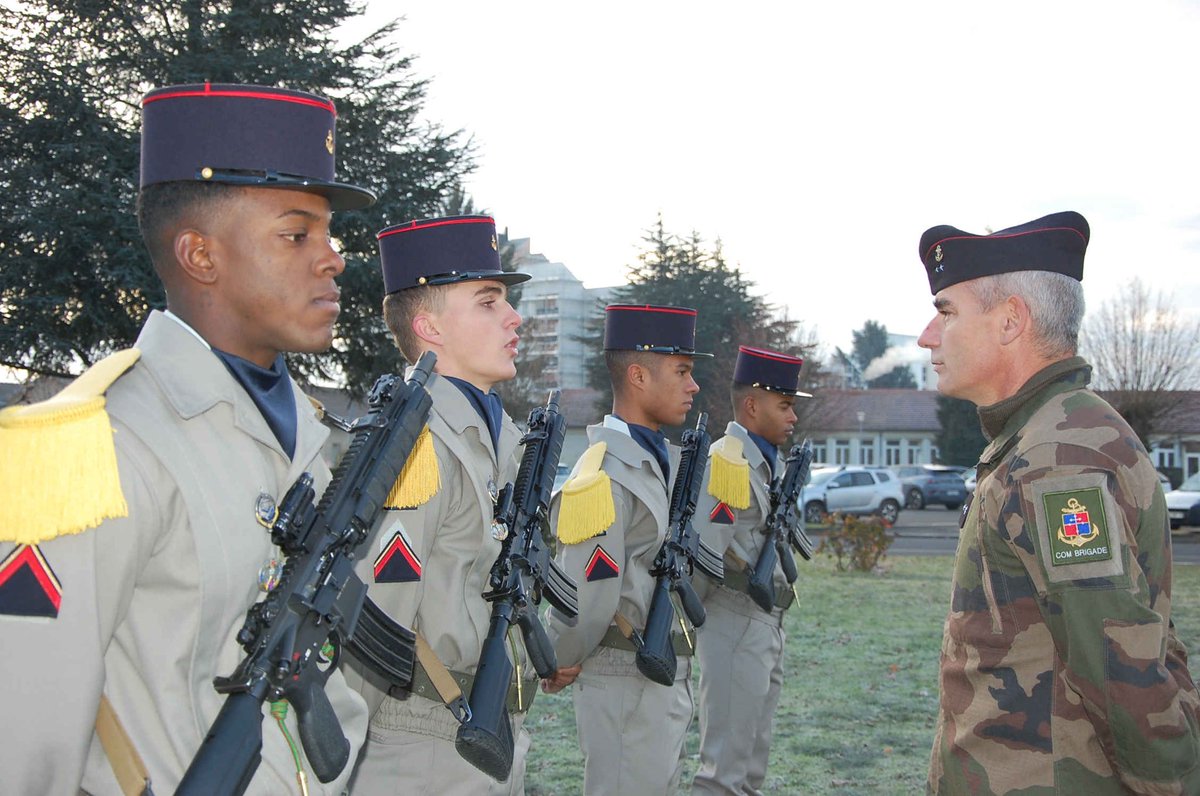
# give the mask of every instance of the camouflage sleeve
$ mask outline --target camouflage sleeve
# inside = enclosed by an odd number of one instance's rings
[[[1014,551],[1023,561],[1039,599],[1041,611],[1062,668],[1053,708],[1055,723],[1070,727],[1073,722],[1089,723],[1112,769],[1132,793],[1170,793],[1197,764],[1197,694],[1184,665],[1178,665],[1170,643],[1170,545],[1164,498],[1147,461],[1117,462],[1093,449],[1061,444],[1037,445],[1025,455],[1024,467],[1013,467],[1001,520]],[[1086,751],[1058,738],[1055,748],[1087,767]]]

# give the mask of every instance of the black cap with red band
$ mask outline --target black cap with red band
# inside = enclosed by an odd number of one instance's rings
[[[330,100],[310,93],[270,87],[205,83],[164,87],[149,92],[142,99],[141,187],[180,180],[264,187],[301,189],[326,196],[334,210],[368,207],[376,198],[369,190],[335,181],[336,109]]]
[[[780,353],[748,346],[740,346],[734,370],[733,379],[734,384],[750,386],[791,396],[810,397],[813,396],[798,389],[803,359]]]
[[[606,309],[604,333],[604,351],[622,350],[681,355],[696,357],[710,357],[714,355],[695,351],[695,335],[697,310],[681,307],[646,305],[609,305]]]
[[[492,280],[508,285],[518,284],[531,278],[530,274],[502,271],[494,219],[483,215],[468,215],[417,220],[385,228],[377,234],[385,294],[426,285],[442,285],[474,280]]]
[[[985,235],[974,235],[946,225],[932,227],[921,236],[919,252],[927,273],[932,294],[958,283],[989,275],[1031,270],[1055,272],[1082,281],[1084,256],[1090,237],[1089,225],[1082,215],[1071,210],[1049,215],[1030,222]]]

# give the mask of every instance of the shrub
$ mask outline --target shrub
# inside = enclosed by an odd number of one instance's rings
[[[859,517],[851,515],[834,514],[828,517],[829,529],[816,551],[836,558],[836,566],[839,571],[850,569],[867,572],[872,571],[880,559],[884,557],[895,537],[887,532],[890,526],[883,518],[876,516]]]

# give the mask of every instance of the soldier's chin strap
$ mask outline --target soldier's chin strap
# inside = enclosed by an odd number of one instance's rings
[[[115,778],[124,796],[153,796],[149,775],[143,761],[115,713],[106,695],[102,695],[99,704],[95,724],[95,730],[112,768]]]
[[[456,681],[419,631],[416,635],[416,653],[418,661],[443,702],[460,724],[464,724],[472,719],[471,709]]]

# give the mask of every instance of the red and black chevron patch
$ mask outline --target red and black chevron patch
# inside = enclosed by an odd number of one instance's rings
[[[37,546],[19,545],[0,564],[0,614],[19,616],[54,618],[58,616],[62,598],[62,587],[55,574]]]
[[[727,525],[734,524],[736,517],[732,508],[723,502],[718,502],[712,511],[709,516],[710,521],[716,524],[722,524]]]
[[[390,542],[374,562],[374,574],[376,583],[399,583],[420,581],[422,572],[422,564],[401,530],[397,531]]]
[[[587,582],[619,577],[619,566],[600,545],[596,545],[585,569],[585,575]]]

